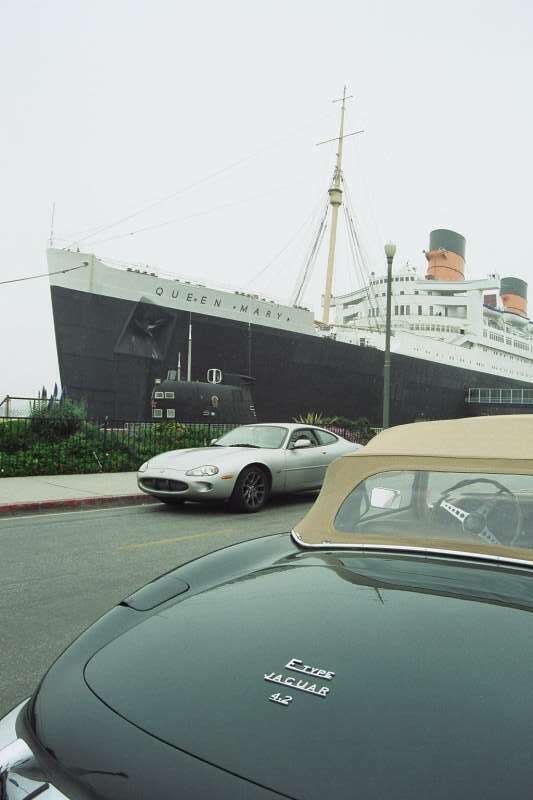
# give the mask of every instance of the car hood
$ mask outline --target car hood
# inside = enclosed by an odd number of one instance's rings
[[[245,453],[249,454],[258,452],[257,448],[243,447],[225,447],[214,446],[210,447],[191,448],[166,452],[154,457],[149,460],[149,464],[148,471],[163,469],[174,469],[180,471],[192,469],[199,466],[208,465],[212,464],[217,465],[223,460],[225,461],[229,458],[238,458],[240,454]]]
[[[86,663],[85,680],[94,694],[121,717],[157,739],[231,773],[294,798],[324,798],[333,792],[336,798],[362,797],[471,796],[481,781],[487,796],[511,796],[510,785],[529,771],[533,702],[529,684],[533,659],[533,616],[530,611],[480,599],[454,586],[455,577],[440,566],[430,566],[438,592],[417,589],[415,562],[408,562],[400,581],[363,578],[336,558],[305,557],[298,561],[281,563],[194,594],[154,614],[101,649]],[[289,670],[286,665],[292,660],[333,674],[312,676]],[[289,677],[302,681],[301,689],[265,680],[266,675],[274,681]],[[284,706],[268,699],[277,692],[293,701]],[[506,782],[504,786],[500,761],[504,756]]]

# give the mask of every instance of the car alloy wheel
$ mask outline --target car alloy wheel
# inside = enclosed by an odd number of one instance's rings
[[[244,469],[237,480],[231,500],[231,506],[237,510],[249,513],[255,512],[261,509],[268,498],[269,492],[269,488],[268,479],[264,471],[259,467],[249,467]]]

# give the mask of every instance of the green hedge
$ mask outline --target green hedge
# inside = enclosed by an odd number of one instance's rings
[[[49,442],[60,441],[80,430],[86,421],[86,409],[84,405],[67,399],[63,404],[54,403],[50,406],[46,405],[34,408],[31,415],[30,427],[35,438]]]
[[[137,470],[140,464],[159,453],[174,449],[203,446],[209,443],[210,439],[220,435],[221,427],[197,426],[166,422],[150,425],[134,424],[128,427],[115,428],[84,421],[75,422],[74,428],[80,428],[72,432],[72,419],[63,421],[55,417],[48,431],[44,419],[32,419],[4,420],[0,422],[0,477],[132,471]]]
[[[186,425],[169,421],[153,423],[98,423],[86,421],[83,417],[85,410],[67,402],[63,407],[56,406],[37,409],[29,419],[0,420],[0,477],[134,471],[145,461],[157,454],[170,450],[204,446],[234,425]],[[375,433],[366,419],[352,420],[337,418],[330,428],[341,435],[350,435],[364,445]]]
[[[367,418],[360,418],[353,420],[342,417],[337,417],[331,427],[332,429],[339,428],[346,432],[353,434],[357,441],[361,444],[367,444],[376,432],[369,422]]]

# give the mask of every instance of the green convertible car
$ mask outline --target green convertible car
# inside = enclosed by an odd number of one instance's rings
[[[228,547],[170,572],[126,598],[73,643],[48,671],[35,693],[0,722],[0,799],[105,800],[176,798],[335,800],[361,799],[496,800],[531,797],[533,783],[533,415],[421,423],[386,430],[365,447],[332,463],[317,502],[293,531]]]

